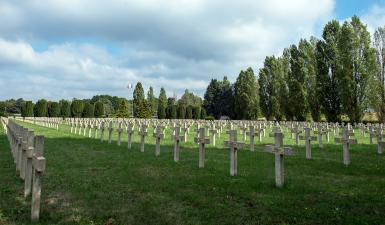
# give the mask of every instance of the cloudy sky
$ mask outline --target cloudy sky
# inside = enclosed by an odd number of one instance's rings
[[[146,90],[152,85],[158,95],[160,87],[164,87],[170,96],[175,92],[179,96],[186,88],[202,96],[211,78],[222,78],[225,74],[233,82],[241,70],[251,66],[257,73],[266,55],[280,54],[285,47],[298,42],[301,37],[319,36],[324,23],[334,18],[342,21],[354,15],[360,16],[372,32],[376,27],[385,25],[385,0],[337,0],[268,0],[94,0],[0,0],[0,100],[12,98],[22,98],[34,101],[41,98],[52,100],[79,98],[88,98],[98,94],[108,94],[130,98],[131,95],[126,88],[128,83],[142,82]]]

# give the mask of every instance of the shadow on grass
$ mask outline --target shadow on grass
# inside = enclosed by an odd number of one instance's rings
[[[144,153],[140,152],[138,140],[134,142],[131,150],[127,149],[127,141],[118,147],[115,139],[112,144],[101,143],[99,139],[93,139],[66,134],[67,138],[47,135],[44,154],[47,159],[47,169],[44,175],[43,187],[41,224],[103,224],[107,221],[115,221],[114,224],[289,224],[356,224],[360,223],[373,224],[385,223],[383,216],[385,209],[385,191],[383,187],[385,183],[385,157],[377,155],[375,145],[356,145],[351,148],[352,164],[348,167],[342,166],[342,145],[326,145],[322,150],[313,144],[313,160],[305,160],[303,145],[292,147],[297,150],[298,155],[285,158],[286,184],[283,189],[274,188],[274,155],[260,152],[265,144],[257,144],[255,153],[244,149],[238,153],[238,177],[229,177],[229,162],[227,149],[208,147],[206,154],[206,165],[204,169],[198,169],[198,146],[192,143],[182,144],[181,158],[179,163],[173,162],[173,143],[168,140],[162,141],[161,155],[156,158],[154,144],[146,144]],[[24,184],[15,176],[14,165],[11,156],[8,145],[5,136],[0,135],[0,176],[2,177],[0,185],[0,207],[3,217],[15,224],[29,224],[29,198],[25,202],[20,195]],[[148,138],[146,142],[154,142],[153,138]]]

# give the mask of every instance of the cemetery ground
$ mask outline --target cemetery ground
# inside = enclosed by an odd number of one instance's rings
[[[274,155],[262,152],[264,145],[273,143],[273,138],[266,136],[261,144],[256,140],[255,152],[248,151],[248,146],[238,152],[238,175],[234,177],[229,176],[229,150],[223,146],[223,142],[228,139],[228,134],[222,133],[216,147],[207,144],[206,153],[205,168],[198,169],[198,145],[192,142],[195,132],[191,132],[187,143],[182,143],[180,160],[177,164],[173,160],[173,144],[169,128],[162,143],[160,156],[155,156],[155,140],[150,129],[146,138],[145,153],[139,151],[139,136],[135,130],[132,149],[127,150],[127,142],[123,141],[121,146],[116,145],[116,132],[112,144],[95,139],[71,134],[68,126],[62,125],[59,131],[30,124],[22,123],[25,127],[33,129],[36,135],[45,135],[45,144],[44,155],[48,161],[43,179],[41,212],[39,224],[208,224],[385,224],[385,155],[377,155],[377,143],[370,145],[368,137],[363,137],[357,132],[356,137],[359,144],[351,146],[351,164],[347,167],[342,164],[342,146],[333,143],[333,139],[321,149],[316,140],[312,144],[312,160],[305,159],[305,148],[303,142],[297,146],[287,133],[283,145],[292,146],[297,155],[285,157],[285,184],[283,188],[275,188]],[[3,129],[0,134],[0,224],[30,224],[30,199],[23,200],[23,182],[17,177],[9,145]],[[237,141],[243,141],[240,134]]]

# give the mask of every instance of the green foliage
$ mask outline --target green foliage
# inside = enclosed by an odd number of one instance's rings
[[[46,117],[48,113],[48,104],[46,100],[44,99],[42,99],[38,101],[37,102],[34,107],[34,113],[35,117]]]
[[[172,114],[174,114],[173,112],[173,108],[175,104],[175,98],[171,98],[171,97],[167,99],[166,117],[168,119],[176,118],[177,116],[177,110],[175,110],[175,116]]]
[[[338,75],[341,83],[340,90],[343,113],[347,114],[351,122],[357,122],[361,121],[365,110],[369,104],[369,96],[367,90],[368,85],[370,80],[370,76],[374,75],[376,71],[375,56],[375,51],[370,45],[370,34],[367,30],[366,26],[360,21],[358,17],[354,16],[350,22],[345,22],[340,31],[341,32],[338,43],[339,51]]]
[[[170,113],[170,119],[177,119],[177,104],[176,106],[175,104],[171,106]]]
[[[302,121],[306,121],[306,116],[308,111],[307,96],[305,87],[305,83],[306,75],[303,70],[305,61],[301,57],[300,52],[296,46],[292,45],[290,48],[290,70],[288,80],[288,86],[289,92],[288,101],[290,109],[291,115],[293,115],[295,120]]]
[[[179,104],[178,107],[178,119],[185,119],[186,117],[186,106],[183,104]]]
[[[119,106],[117,113],[117,117],[120,118],[128,118],[130,116],[129,111],[129,106],[127,101],[123,100],[122,100]]]
[[[258,82],[259,86],[259,92],[260,104],[261,110],[266,119],[270,120],[275,119],[281,120],[282,116],[281,107],[281,103],[279,102],[280,96],[280,89],[282,84],[283,78],[283,74],[280,61],[273,56],[271,57],[266,57],[264,67],[260,70]]]
[[[16,100],[14,99],[7,100],[5,101],[5,105],[6,113],[9,114],[21,114],[21,110],[23,105],[24,105],[25,101],[21,98],[20,98]]]
[[[258,87],[257,82],[252,69],[250,67],[245,71],[241,71],[236,81],[235,86],[235,90],[234,101],[235,105],[234,110],[236,120],[237,119],[257,119],[259,112],[259,108]]]
[[[26,101],[23,105],[21,112],[23,118],[24,117],[33,117],[34,115],[34,103],[33,105],[32,101]]]
[[[59,117],[60,115],[60,107],[59,103],[55,102],[48,102],[48,116],[51,117]]]
[[[188,119],[193,119],[193,115],[192,110],[193,112],[193,107],[194,106],[191,105],[187,106],[186,110],[186,114],[185,118]]]
[[[234,96],[231,85],[226,76],[225,76],[221,82],[216,79],[212,79],[209,84],[204,95],[204,100],[203,105],[205,109],[208,113],[216,118],[220,118],[222,116],[227,116],[232,117],[234,113],[233,109],[234,107]]]
[[[4,102],[0,102],[0,116],[6,116],[6,103]]]
[[[154,91],[152,87],[150,87],[148,92],[147,95],[147,100],[149,104],[150,112],[151,110],[151,115],[157,115],[157,99],[155,98]]]
[[[104,104],[101,102],[99,101],[95,103],[95,107],[94,114],[96,118],[99,118],[104,116]]]
[[[158,119],[165,119],[166,117],[167,100],[166,94],[164,89],[163,86],[160,90],[160,93],[158,103],[158,108],[157,112],[158,116]]]
[[[192,118],[195,119],[201,119],[201,107],[199,106],[193,106],[192,111]]]
[[[151,104],[147,101],[145,100],[144,95],[144,91],[141,83],[139,82],[138,82],[135,87],[133,96],[133,100],[134,116],[138,118],[151,118],[152,115],[151,110]]]
[[[102,95],[95,95],[90,101],[90,103],[95,105],[95,103],[99,101],[103,103],[105,106],[105,113],[108,115],[113,114],[118,110],[120,102],[123,100],[127,100],[125,98],[117,97],[118,96]]]
[[[207,113],[205,109],[206,108],[201,108],[201,112],[200,119],[205,119],[207,115]]]
[[[94,116],[94,110],[95,112],[94,104],[92,104],[88,102],[84,104],[83,114],[82,112],[83,119],[84,118],[93,118]]]
[[[301,39],[298,48],[299,52],[300,50],[300,55],[304,63],[302,70],[305,75],[305,81],[304,86],[306,91],[307,97],[307,104],[313,121],[320,121],[321,117],[321,108],[318,99],[316,89],[317,91],[316,74],[316,63],[315,52],[316,44],[318,40],[313,37],[310,40],[310,42],[305,39]]]
[[[316,73],[317,91],[317,95],[319,103],[320,103],[322,112],[325,114],[327,121],[334,122],[340,121],[341,107],[341,102],[339,89],[340,83],[337,74],[338,57],[338,53],[337,42],[339,37],[340,27],[339,22],[334,20],[326,24],[323,31],[323,40],[318,41],[316,45],[316,50],[315,54],[317,65]]]
[[[80,100],[74,99],[71,104],[71,112],[73,117],[80,118],[82,116],[84,105],[82,101]]]
[[[200,105],[198,106],[202,105],[202,99],[198,96],[197,96],[190,92],[189,91],[187,88],[184,93],[181,98],[181,99],[178,100],[178,104],[182,104],[186,106],[191,105],[195,106]]]
[[[370,79],[370,85],[369,89],[372,90],[369,94],[370,104],[372,108],[374,108],[377,113],[379,121],[383,123],[385,122],[385,25],[384,27],[380,27],[375,31],[374,36],[374,41],[373,45],[375,49],[377,68],[377,70],[373,79]]]
[[[72,117],[71,116],[71,104],[70,102],[65,100],[61,100],[59,103],[61,108],[60,111],[60,115],[64,118]]]

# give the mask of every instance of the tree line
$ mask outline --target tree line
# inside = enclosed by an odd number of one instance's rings
[[[316,121],[325,120],[335,122],[345,119],[351,122],[358,122],[362,120],[365,112],[376,111],[380,123],[385,121],[385,91],[384,87],[385,55],[385,27],[375,30],[373,43],[367,28],[356,15],[351,20],[341,24],[335,20],[329,22],[325,25],[320,40],[312,36],[309,40],[301,39],[297,45],[292,45],[284,50],[281,56],[267,56],[264,61],[264,66],[260,69],[256,80],[251,68],[241,72],[233,86],[225,76],[222,82],[212,78],[204,96],[204,106],[209,114],[217,118],[225,115],[237,119],[255,119],[261,115],[269,120],[295,120],[300,121],[311,120]]]

